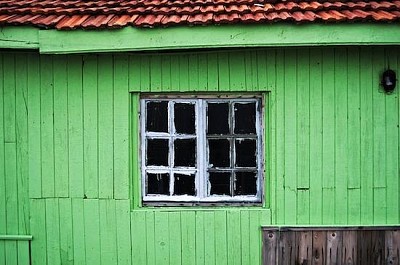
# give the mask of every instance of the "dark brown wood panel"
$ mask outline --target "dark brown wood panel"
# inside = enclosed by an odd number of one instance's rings
[[[263,227],[263,264],[266,265],[390,265],[400,265],[399,261],[400,249],[400,227],[394,226],[386,227],[308,227],[304,228],[296,227]]]

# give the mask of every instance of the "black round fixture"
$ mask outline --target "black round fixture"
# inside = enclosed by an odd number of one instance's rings
[[[393,70],[387,69],[389,70],[384,71],[382,75],[381,81],[381,85],[382,85],[385,92],[388,93],[392,93],[395,88],[396,84],[396,74]]]

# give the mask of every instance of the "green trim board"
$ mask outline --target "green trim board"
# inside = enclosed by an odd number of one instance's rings
[[[39,48],[39,29],[31,27],[25,27],[27,26],[19,27],[13,26],[11,27],[0,27],[0,48],[21,49],[35,49]]]
[[[370,23],[358,24],[306,24],[298,25],[282,23],[273,24],[208,26],[200,27],[179,27],[148,29],[141,29],[130,27],[117,30],[96,30],[86,31],[82,30],[68,31],[61,31],[51,30],[39,32],[40,53],[69,53],[141,51],[187,49],[255,47],[309,46],[344,45],[400,45],[400,27],[396,24],[374,24]]]
[[[30,241],[34,238],[33,237],[32,235],[0,235],[0,240],[4,240],[21,241]]]
[[[164,28],[142,28],[126,27],[121,29],[81,30],[66,31],[48,30],[24,26],[14,26],[0,28],[0,48],[23,49],[39,49],[40,53],[51,54],[58,54],[104,52],[148,51],[163,50],[229,48],[258,47],[281,47],[290,46],[294,47],[307,46],[368,45],[400,45],[400,27],[396,24],[371,23],[337,24],[300,24],[276,23],[274,24],[248,24],[200,26],[188,27],[189,26]]]

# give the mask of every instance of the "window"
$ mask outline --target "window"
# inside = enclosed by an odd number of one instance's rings
[[[142,185],[143,202],[148,203],[154,202],[205,203],[225,202],[254,203],[261,202],[262,194],[262,134],[261,123],[262,110],[261,97],[257,96],[246,98],[234,98],[230,96],[215,98],[210,96],[191,98],[165,98],[149,97],[141,99]]]

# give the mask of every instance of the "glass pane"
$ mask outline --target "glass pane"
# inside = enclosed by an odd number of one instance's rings
[[[146,108],[146,115],[147,119],[146,124],[146,131],[151,132],[168,132],[168,102],[164,101],[162,102],[147,102]]]
[[[210,195],[231,195],[230,186],[231,173],[229,172],[210,172],[209,175],[209,179],[210,191]]]
[[[175,178],[174,189],[174,194],[177,195],[190,195],[195,196],[195,175],[193,174],[189,175],[179,174],[174,174]]]
[[[164,166],[168,166],[168,156],[169,144],[167,139],[147,139],[147,156],[146,165]]]
[[[255,134],[256,132],[256,104],[254,103],[237,103],[234,105],[235,119],[235,124],[234,133],[237,134]]]
[[[255,172],[236,172],[235,187],[235,192],[234,190],[235,195],[256,195],[257,191],[257,184],[256,186],[257,180],[257,176]]]
[[[228,139],[209,139],[209,167],[230,167],[230,143]]]
[[[229,134],[229,104],[227,103],[208,103],[207,117],[208,119],[208,126],[207,133],[210,134]]]
[[[182,103],[176,103],[174,106],[174,120],[176,133],[183,134],[194,134],[195,132],[195,106],[194,104]]]
[[[179,166],[192,167],[196,166],[196,139],[176,139],[174,143],[175,154],[174,152],[175,158],[174,164],[176,167]]]
[[[169,174],[167,173],[154,174],[148,173],[147,176],[147,194],[158,194],[169,195]]]
[[[235,144],[236,150],[236,160],[235,167],[256,167],[257,163],[256,152],[256,140],[236,140]]]

